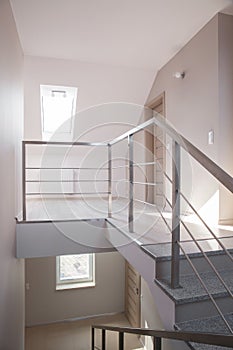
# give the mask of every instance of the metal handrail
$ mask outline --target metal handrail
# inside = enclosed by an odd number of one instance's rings
[[[197,211],[180,190],[180,149],[182,148],[186,151],[215,178],[233,194],[233,178],[222,169],[202,152],[181,135],[176,132],[158,113],[156,116],[132,129],[109,142],[77,142],[33,141],[23,141],[23,218],[26,219],[26,205],[25,201],[26,191],[26,182],[38,182],[26,179],[26,170],[33,169],[38,170],[42,168],[30,167],[26,167],[26,154],[25,149],[26,145],[76,146],[107,147],[108,151],[107,162],[107,167],[103,168],[93,168],[95,167],[83,168],[79,167],[75,168],[43,168],[44,169],[80,169],[84,169],[88,170],[93,169],[104,170],[108,170],[108,179],[104,180],[93,180],[97,182],[108,182],[108,188],[107,192],[97,192],[100,194],[108,194],[108,217],[112,217],[112,183],[116,181],[112,179],[113,169],[124,168],[129,169],[128,173],[129,177],[126,181],[129,183],[128,196],[129,201],[128,208],[128,218],[129,232],[133,232],[134,216],[134,200],[146,204],[156,206],[161,217],[172,234],[172,264],[171,283],[173,288],[179,287],[179,270],[180,250],[182,251],[196,274],[229,330],[232,331],[224,316],[218,306],[190,259],[188,255],[183,249],[180,242],[180,224],[182,224],[205,258],[231,297],[233,294],[224,281],[208,257],[187,226],[181,218],[180,207],[180,198],[182,197],[190,207],[213,237],[218,243],[233,262],[233,258],[222,242],[202,218]],[[156,186],[158,183],[150,182],[144,182],[134,181],[134,167],[155,165],[157,161],[149,162],[134,163],[133,157],[134,149],[134,144],[133,135],[144,130],[154,125],[156,125],[172,138],[173,146],[172,150],[173,154],[172,175],[172,180],[162,168],[163,175],[172,185],[172,204],[163,193],[161,194],[165,199],[166,203],[172,208],[172,228],[168,223],[161,210],[154,204],[134,199],[134,185],[139,185]],[[112,146],[126,139],[128,143],[128,164],[116,166],[112,165],[113,161],[112,156]],[[87,182],[92,180],[64,180],[60,182]],[[96,192],[90,193],[73,192],[64,194],[78,194],[83,195],[96,194]],[[55,182],[51,180],[41,180],[40,182]],[[41,192],[37,193],[32,193],[32,195],[41,194]],[[55,195],[60,194],[55,192],[50,194]],[[47,195],[51,193],[43,193]]]
[[[227,250],[223,244],[207,224],[200,215],[194,207],[188,200],[181,191],[180,193],[180,196],[183,198],[193,211],[195,214],[206,228],[209,232],[214,238],[225,252],[230,259],[232,262],[233,260],[233,258],[229,251]]]
[[[107,182],[108,180],[109,179],[97,180],[96,179],[90,180],[67,180],[59,179],[57,180],[26,180],[27,183],[61,183],[59,182],[64,183],[74,183],[78,182],[82,183],[91,182],[91,183],[96,182]]]
[[[24,139],[23,144],[34,145],[51,145],[60,146],[58,145],[65,146],[88,146],[92,147],[99,146],[108,146],[108,143],[106,142],[75,142],[57,141],[37,141],[25,140]]]
[[[171,331],[148,329],[141,328],[121,327],[101,325],[93,325],[91,330],[92,336],[92,350],[94,350],[95,344],[95,329],[98,329],[104,331],[104,348],[102,342],[102,350],[105,350],[105,341],[106,331],[114,331],[124,335],[124,333],[134,334],[139,335],[150,336],[154,338],[154,349],[158,350],[162,350],[162,344],[161,339],[168,339],[187,342],[192,342],[211,345],[229,347],[227,348],[232,348],[233,340],[233,335],[218,334],[197,332],[175,331]],[[119,350],[124,350],[124,341],[123,344],[121,342],[121,348],[119,345]],[[103,341],[103,334],[102,339]]]
[[[231,192],[233,193],[233,178],[226,172],[208,157],[196,147],[192,144],[184,137],[177,132],[157,113],[156,116],[143,123],[132,129],[108,143],[111,145],[113,145],[127,138],[131,135],[133,135],[143,130],[152,125],[156,125],[164,131],[178,144],[184,149],[196,160],[213,176],[224,186]]]
[[[182,219],[180,217],[180,221],[183,226],[188,233],[192,240],[188,242],[194,242],[207,261],[214,271],[216,275],[220,281],[224,286],[230,296],[233,297],[233,294],[229,288],[224,281],[212,262],[211,261],[207,255],[198,242],[201,241],[206,241],[206,238],[202,239],[196,239],[188,227]],[[216,236],[210,228],[210,231],[213,237],[212,239],[216,240]],[[224,250],[226,252],[227,252],[231,259],[232,257],[231,255],[225,247],[223,244]],[[164,196],[168,204],[172,209],[172,206],[168,199]],[[218,237],[217,240],[218,241],[219,241]]]
[[[195,238],[187,226],[182,219],[181,222],[183,226],[190,236],[195,243],[198,248],[205,258],[206,260],[209,264],[220,281],[224,286],[229,295],[233,298],[233,294],[226,284],[224,280],[222,278],[212,262],[211,261],[205,252],[202,248],[201,246]]]
[[[181,250],[185,256],[193,270],[198,279],[208,295],[214,305],[220,316],[224,322],[231,334],[233,334],[233,331],[223,314],[219,307],[214,299],[214,298],[210,292],[209,291],[202,279],[196,268],[192,262],[190,258],[183,248],[180,242],[178,242],[178,244]]]
[[[233,297],[233,294],[217,270],[214,265],[209,258],[198,242],[198,241],[191,232],[190,230],[181,218],[180,217],[180,221],[183,226],[191,238],[192,240],[189,242],[194,242],[208,263],[211,267],[217,277],[223,285],[230,297]],[[227,327],[233,335],[233,331],[220,309],[205,284],[201,277],[188,255],[181,246],[181,243],[185,243],[183,242],[178,242],[179,245],[184,255],[194,272],[197,277],[206,291],[211,300],[216,308]],[[161,216],[168,228],[170,228],[171,233],[171,229],[169,225],[163,215],[161,211],[160,213]],[[162,194],[164,197],[169,206],[172,208],[172,205],[165,195]],[[215,239],[216,241],[216,236],[208,226],[206,225],[209,229],[212,234],[214,240]],[[232,259],[231,255],[226,249],[224,245],[221,245],[224,247],[224,251],[226,251],[230,256]],[[204,221],[203,220],[197,212],[198,217],[200,217],[202,221]]]
[[[111,217],[112,189],[112,184],[111,153],[111,146],[106,142],[77,142],[43,141],[22,141],[22,199],[23,217],[23,221],[26,221],[27,217],[26,208],[26,196],[49,195],[47,196],[55,195],[53,196],[62,195],[83,195],[87,196],[90,195],[108,195],[108,217]],[[100,147],[104,147],[108,148],[108,167],[100,168],[102,167],[35,167],[26,165],[26,146],[34,146],[32,145],[39,146],[75,146]],[[108,179],[95,180],[77,180],[75,179],[71,180],[61,179],[57,181],[52,179],[44,180],[46,179],[39,180],[27,179],[27,170],[108,170]],[[72,191],[62,192],[32,192],[26,192],[26,184],[29,183],[78,183],[78,182],[83,183],[96,182],[108,182],[108,191],[88,192],[78,192]]]

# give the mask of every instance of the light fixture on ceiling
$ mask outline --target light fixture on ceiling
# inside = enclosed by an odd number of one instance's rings
[[[181,72],[178,71],[174,73],[173,76],[174,78],[179,79],[184,79],[185,75],[185,72],[183,72],[185,71]]]

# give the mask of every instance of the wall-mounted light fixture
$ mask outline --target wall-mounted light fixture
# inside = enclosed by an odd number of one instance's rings
[[[184,70],[183,72],[178,72],[178,71],[174,73],[173,76],[174,78],[179,79],[184,79],[185,75],[185,74]]]

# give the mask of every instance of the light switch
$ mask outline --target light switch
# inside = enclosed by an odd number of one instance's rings
[[[214,144],[214,130],[210,130],[208,133],[208,144],[210,145]]]

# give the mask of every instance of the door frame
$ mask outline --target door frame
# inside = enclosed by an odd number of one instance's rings
[[[140,328],[141,326],[141,276],[135,268],[126,260],[125,261],[125,314],[132,327]],[[136,284],[135,289],[134,291],[131,287],[130,289],[130,280],[129,271],[130,269],[133,274],[135,274],[136,280]],[[130,306],[131,309],[135,317],[131,317],[131,316],[128,310]],[[133,296],[135,300],[132,300],[131,296]]]
[[[145,113],[144,121],[150,119],[153,115],[153,110],[162,104],[162,111],[161,113],[165,119],[166,117],[165,90],[163,92],[145,104],[145,107],[149,110],[151,110],[151,113]],[[155,147],[156,138],[148,133],[145,133],[145,146],[147,151],[147,148],[152,155],[147,155],[148,153],[146,150],[145,160],[146,162],[152,160],[152,158],[154,162],[156,156],[155,152],[156,146]],[[153,189],[146,185],[145,192],[145,201],[149,201],[151,203],[155,204],[156,192],[156,185]],[[156,170],[149,167],[147,167],[146,172],[146,177],[148,180],[148,182],[156,182]],[[163,171],[167,170],[166,169],[166,148],[163,148],[162,159],[163,157]],[[152,132],[155,136],[155,129],[157,128],[153,126]],[[163,185],[163,193],[165,190],[165,182]]]

